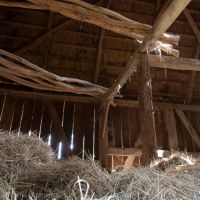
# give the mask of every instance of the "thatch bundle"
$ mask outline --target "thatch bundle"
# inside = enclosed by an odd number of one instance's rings
[[[0,152],[1,156],[0,165],[0,198],[5,200],[28,199],[32,200],[41,199],[85,199],[110,199],[188,199],[200,199],[200,170],[188,170],[187,173],[182,171],[179,173],[168,173],[157,168],[142,168],[142,167],[127,169],[120,171],[111,173],[101,168],[99,164],[91,159],[83,160],[77,157],[72,157],[67,160],[55,161],[53,151],[40,139],[35,136],[29,137],[25,135],[8,134],[4,132],[0,132]]]

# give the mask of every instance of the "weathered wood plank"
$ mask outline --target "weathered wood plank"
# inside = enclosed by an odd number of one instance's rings
[[[117,148],[109,147],[108,150],[108,155],[113,155],[124,156],[128,156],[130,155],[139,156],[139,158],[142,154],[142,150],[138,148]]]

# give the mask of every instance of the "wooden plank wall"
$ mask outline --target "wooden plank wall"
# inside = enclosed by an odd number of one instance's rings
[[[0,96],[0,128],[5,130],[20,131],[28,135],[29,130],[35,131],[38,135],[41,129],[41,137],[46,141],[50,133],[51,120],[45,100],[27,98],[4,96]],[[98,109],[97,105],[75,103],[65,102],[64,121],[63,127],[69,142],[71,139],[74,107],[75,105],[74,128],[74,146],[73,153],[81,155],[83,142],[83,137],[85,134],[85,151],[90,154],[92,154],[93,146],[93,136],[94,108],[96,113],[95,150],[95,155],[97,159],[98,141],[97,142],[99,118],[98,115]],[[111,109],[108,118],[109,146],[114,147],[134,148],[140,134],[139,127],[139,114],[137,108],[111,107]],[[176,123],[178,141],[179,145],[178,150],[186,150],[191,152],[200,151],[185,128],[176,114],[174,115]],[[164,119],[163,110],[156,110],[155,115],[156,126],[157,146],[160,149],[169,150],[168,135]],[[186,112],[187,116],[199,136],[200,134],[200,113]],[[61,121],[62,121],[63,111],[63,102],[59,101],[55,101],[56,110]],[[52,126],[52,147],[56,150],[60,141],[56,141],[53,136],[54,126]],[[42,118],[42,124],[40,123]],[[22,109],[23,111],[23,117],[22,114]],[[19,127],[21,122],[21,127]]]
[[[9,130],[18,132],[19,130],[24,133],[28,134],[30,130],[35,132],[38,136],[41,131],[41,136],[46,142],[51,131],[52,139],[52,147],[56,150],[60,141],[56,141],[54,138],[54,130],[55,128],[52,124],[52,128],[50,132],[51,120],[46,102],[44,100],[25,98],[15,97],[6,96],[6,101],[4,96],[0,96],[0,114],[3,106],[3,110],[2,117],[0,123],[0,128],[9,131]],[[74,145],[73,154],[79,154],[82,152],[83,136],[85,134],[85,151],[92,154],[93,145],[92,141],[93,131],[93,121],[94,105],[77,104],[66,102],[65,107],[63,128],[69,141],[71,141],[73,118],[74,107],[75,105],[74,126]],[[56,109],[59,117],[62,122],[63,110],[63,102],[55,102]]]

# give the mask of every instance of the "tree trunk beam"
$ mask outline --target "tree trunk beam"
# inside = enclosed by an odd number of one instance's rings
[[[92,96],[97,97],[104,95],[107,90],[106,88],[91,83],[83,80],[72,78],[61,77],[50,72],[37,66],[22,58],[6,51],[0,50],[0,76],[4,77],[21,84],[34,88],[42,90],[54,91],[61,92],[68,92],[78,94],[84,94]]]
[[[138,69],[138,90],[139,108],[140,128],[140,132],[142,140],[142,150],[143,164],[145,165],[150,163],[153,158],[154,151],[157,143],[156,140],[155,120],[154,115],[154,111],[152,99],[152,88],[151,81],[150,68],[148,65],[147,55],[145,53],[141,53],[141,64]]]
[[[63,15],[71,18],[77,20],[82,21],[96,25],[108,30],[112,31],[116,33],[122,34],[135,39],[143,41],[147,35],[151,32],[152,27],[149,25],[139,23],[135,21],[129,19],[115,12],[105,8],[94,6],[85,2],[78,0],[66,0],[65,2],[61,2],[52,0],[28,0],[36,5],[43,6],[49,6],[49,9],[54,12],[57,12]],[[173,55],[178,55],[177,51],[171,47],[166,48],[165,43],[173,45],[178,43],[180,37],[175,35],[169,34],[162,34],[165,32],[162,32],[157,39],[158,41],[160,37],[160,42],[155,45],[159,46],[161,50]],[[149,48],[152,49],[154,48]]]

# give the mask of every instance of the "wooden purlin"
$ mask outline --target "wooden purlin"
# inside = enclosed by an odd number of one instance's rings
[[[94,6],[85,2],[78,0],[74,1],[68,0],[64,2],[55,1],[51,0],[46,1],[42,0],[28,0],[36,5],[49,6],[50,11],[56,12],[76,20],[82,21],[96,25],[108,30],[112,31],[116,33],[122,34],[135,39],[142,41],[144,40],[147,34],[151,31],[152,27],[149,25],[139,23],[135,21],[129,19],[111,10],[100,7]],[[173,45],[178,43],[180,37],[175,35],[169,34],[163,34],[163,32],[157,40],[160,40],[154,45],[152,42],[152,47],[149,49],[153,49],[159,46],[161,50],[173,55],[178,55],[178,51],[172,48]],[[166,44],[171,44],[167,47],[166,49]]]

